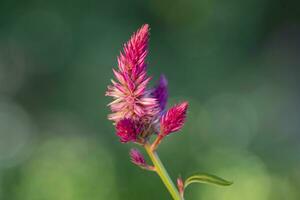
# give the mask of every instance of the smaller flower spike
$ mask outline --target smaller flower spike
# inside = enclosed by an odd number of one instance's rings
[[[136,165],[144,167],[146,164],[146,162],[143,155],[136,149],[131,149],[130,151],[130,155],[132,163],[134,163]]]
[[[165,110],[168,98],[168,90],[167,85],[168,87],[168,82],[165,76],[163,75],[161,75],[159,81],[157,85],[154,89],[152,93],[152,94],[156,100],[157,98],[158,104],[159,102],[160,111],[163,112]]]
[[[185,121],[187,108],[188,108],[188,102],[183,102],[183,103],[176,105],[171,108],[162,116],[160,121],[161,133],[164,136],[176,131],[180,130],[183,126]]]
[[[131,162],[140,167],[144,169],[150,170],[153,171],[154,169],[154,167],[153,166],[149,166],[146,162],[144,157],[141,153],[141,152],[136,149],[131,149],[129,155],[130,153]]]
[[[118,137],[119,135],[121,143],[126,143],[132,141],[132,142],[136,142],[138,138],[138,136],[141,132],[141,127],[139,123],[130,119],[125,118],[125,119],[120,120],[116,125],[116,133]]]

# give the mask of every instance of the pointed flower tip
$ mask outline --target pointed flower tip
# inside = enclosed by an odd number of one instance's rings
[[[143,167],[145,167],[147,165],[144,157],[139,150],[135,149],[131,149],[129,155],[130,153],[131,162],[138,166]]]
[[[150,28],[149,24],[143,24],[140,29],[140,31],[144,31],[148,32],[150,29]]]
[[[159,81],[160,83],[161,84],[167,86],[168,82],[166,77],[163,73],[162,75],[161,73]]]
[[[136,32],[134,35],[138,36],[140,35],[144,35],[147,34],[145,35],[149,34],[150,26],[147,24],[143,24]]]
[[[131,40],[134,40],[138,38],[143,38],[147,40],[148,40],[150,28],[148,24],[145,24],[141,26],[132,36]]]
[[[119,136],[120,140],[122,143],[133,142],[137,141],[138,136],[141,132],[141,127],[138,122],[131,120],[133,119],[128,119],[126,118],[117,122],[116,127],[116,135]]]
[[[179,105],[180,108],[185,110],[186,111],[189,105],[190,104],[186,101],[185,101],[180,104]]]
[[[160,121],[161,129],[162,134],[167,135],[173,132],[175,132],[181,129],[183,126],[185,122],[186,114],[188,107],[188,102],[185,101],[180,104],[176,105],[172,107],[162,116]]]

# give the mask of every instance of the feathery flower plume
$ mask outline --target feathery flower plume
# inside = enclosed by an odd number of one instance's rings
[[[160,110],[162,113],[165,110],[168,98],[168,90],[167,85],[168,87],[168,82],[165,76],[163,75],[161,75],[159,81],[157,85],[154,89],[152,93],[153,97],[156,98],[159,104]]]
[[[132,120],[132,119],[125,118],[117,122],[116,127],[116,132],[117,136],[119,136],[121,142],[124,143],[130,142],[135,142],[138,140],[138,136],[141,134],[142,128],[141,130],[141,125],[137,122]]]
[[[139,29],[124,46],[123,50],[118,58],[118,70],[113,70],[115,77],[117,81],[112,80],[112,85],[108,86],[108,90],[105,95],[113,97],[114,101],[109,104],[110,108],[113,113],[109,115],[109,119],[117,122],[125,118],[132,119],[136,121],[140,121],[146,124],[151,124],[153,117],[157,115],[159,111],[157,100],[150,96],[150,92],[147,88],[147,85],[151,78],[146,75],[146,57],[148,53],[149,27],[146,23]]]
[[[188,108],[188,102],[183,102],[183,103],[176,105],[171,108],[162,116],[160,121],[161,133],[163,135],[167,135],[173,132],[175,132],[179,130],[183,127],[185,121],[187,108]]]

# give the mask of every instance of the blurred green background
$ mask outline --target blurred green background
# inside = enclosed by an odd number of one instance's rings
[[[112,76],[112,68],[117,66],[116,58],[123,44],[138,27],[147,22],[151,27],[149,74],[153,75],[153,85],[162,72],[169,78],[170,93],[170,105],[183,100],[189,100],[190,106],[187,122],[183,130],[164,141],[158,152],[174,180],[180,174],[185,177],[194,172],[209,172],[234,181],[234,185],[226,188],[201,185],[194,185],[186,190],[186,199],[229,200],[300,200],[300,194],[300,107],[299,78],[300,56],[300,1],[261,0],[243,1],[234,0],[224,1],[195,0],[111,1],[33,1],[1,0],[0,5],[0,200],[98,200],[102,199],[117,200],[136,200],[171,199],[160,180],[155,174],[141,170],[129,162],[128,151],[132,144],[120,144],[111,123],[106,117],[110,110],[105,106],[112,100],[103,96]]]

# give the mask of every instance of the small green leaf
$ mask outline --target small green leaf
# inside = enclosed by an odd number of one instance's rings
[[[217,185],[222,186],[228,186],[233,184],[233,182],[228,181],[214,175],[203,173],[199,173],[194,175],[193,175],[186,179],[184,185],[185,188],[189,186],[190,184],[195,183],[201,183]]]

